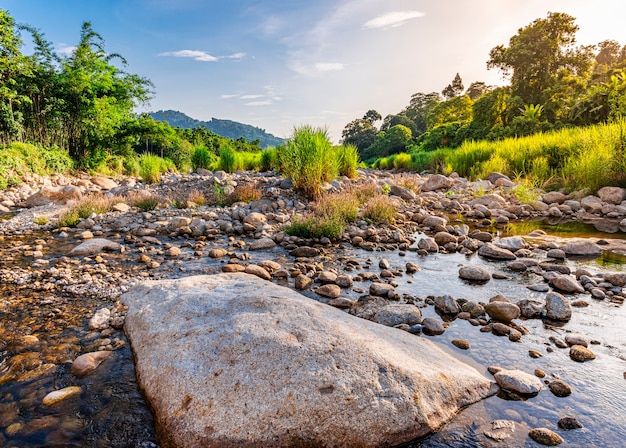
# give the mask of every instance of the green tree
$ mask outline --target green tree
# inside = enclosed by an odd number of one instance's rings
[[[454,97],[446,101],[437,104],[430,109],[426,117],[428,129],[448,123],[460,121],[470,121],[472,118],[472,109],[473,101],[466,95]]]
[[[471,100],[475,101],[477,100],[494,89],[494,87],[486,85],[484,82],[472,82],[466,91],[466,95],[470,97]]]
[[[441,92],[444,97],[448,100],[453,98],[462,94],[464,90],[464,86],[460,76],[458,72],[452,82],[445,88]]]
[[[516,35],[510,38],[508,47],[501,45],[494,47],[490,52],[490,58],[487,64],[488,68],[499,68],[511,81],[511,92],[513,96],[518,96],[527,104],[547,104],[552,98],[546,98],[546,91],[558,83],[559,72],[566,71],[575,76],[584,78],[588,76],[593,60],[593,55],[591,47],[575,46],[575,37],[578,27],[575,23],[575,18],[563,13],[554,13],[550,12],[546,19],[537,19],[527,26],[520,29]]]
[[[412,95],[408,105],[403,112],[414,124],[414,135],[419,135],[427,131],[426,117],[430,109],[440,102],[441,102],[441,97],[439,93],[433,92],[427,94],[420,92]]]
[[[342,132],[342,143],[345,145],[355,145],[360,153],[373,144],[377,133],[377,129],[372,124],[369,120],[362,118],[360,119],[356,119],[346,125]]]
[[[401,125],[406,127],[411,130],[412,136],[418,132],[416,128],[415,123],[402,112],[398,114],[391,114],[386,116],[381,126],[381,130],[386,131],[397,125]]]

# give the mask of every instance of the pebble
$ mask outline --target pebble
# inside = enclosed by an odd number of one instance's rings
[[[445,332],[445,328],[442,323],[438,320],[433,318],[428,317],[423,319],[421,324],[422,326],[422,331],[425,335],[432,336],[440,335]]]
[[[43,399],[42,402],[45,406],[52,406],[70,397],[81,393],[82,391],[81,387],[77,386],[70,386],[65,388],[48,393]]]
[[[568,396],[572,393],[572,389],[567,383],[560,379],[556,379],[548,383],[548,387],[555,396],[560,397],[564,397]]]
[[[470,348],[470,344],[469,341],[462,339],[455,339],[451,340],[451,343],[458,348],[463,350],[467,350]]]
[[[570,417],[566,416],[559,419],[558,423],[558,427],[562,429],[569,430],[583,428],[583,425],[574,417]]]
[[[538,443],[547,446],[555,446],[560,444],[564,442],[563,438],[553,431],[549,429],[545,428],[535,428],[529,431],[529,437]]]
[[[570,349],[569,357],[573,360],[579,362],[583,362],[596,359],[596,356],[592,351],[585,347],[581,345],[573,345]]]

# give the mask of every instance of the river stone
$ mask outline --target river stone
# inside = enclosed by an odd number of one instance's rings
[[[567,416],[559,419],[558,424],[558,428],[569,430],[583,428],[583,426],[575,417],[571,417]]]
[[[464,266],[459,269],[458,274],[461,279],[470,281],[483,282],[487,282],[491,279],[491,275],[486,269],[479,266]]]
[[[580,345],[587,348],[589,344],[589,341],[583,335],[579,334],[570,334],[565,336],[565,341],[570,347],[574,345]]]
[[[626,199],[626,189],[618,187],[605,186],[598,191],[598,195],[602,201],[607,203],[619,205],[623,201]]]
[[[500,301],[495,301],[488,303],[485,307],[485,311],[492,319],[504,322],[510,322],[520,316],[520,309],[516,304]]]
[[[429,252],[438,252],[439,248],[438,245],[434,239],[429,237],[424,237],[419,240],[417,245],[418,249],[420,249],[425,250]]]
[[[442,314],[453,314],[451,315],[457,314],[461,311],[460,307],[456,300],[450,295],[445,295],[443,296],[439,296],[435,298],[434,303],[436,311]]]
[[[529,437],[536,442],[543,445],[548,446],[556,446],[564,442],[563,438],[553,431],[549,429],[545,428],[535,428],[529,431]]]
[[[419,308],[411,304],[390,304],[381,308],[377,313],[375,317],[376,322],[383,325],[392,327],[403,324],[409,325],[413,325],[421,323],[421,312]]]
[[[541,198],[542,202],[546,203],[547,204],[555,204],[553,203],[561,204],[565,201],[567,197],[564,193],[556,191],[552,191],[554,192],[549,192],[542,195]]]
[[[90,320],[88,324],[88,328],[92,330],[100,330],[104,329],[108,327],[109,321],[111,315],[111,311],[107,308],[102,308],[97,310]]]
[[[154,412],[163,446],[192,448],[231,447],[319,446],[366,447],[394,446],[428,434],[454,416],[462,407],[488,396],[491,383],[473,368],[454,359],[428,341],[404,332],[360,319],[302,296],[296,292],[243,274],[220,274],[146,282],[134,287],[121,298],[129,306],[125,327],[135,355],[138,382]]]
[[[573,278],[569,276],[565,275],[558,275],[549,281],[549,284],[554,288],[560,291],[573,294],[578,293],[582,293],[586,290]]]
[[[247,265],[244,272],[247,274],[251,274],[256,276],[264,280],[271,280],[271,276],[269,272],[264,268],[260,266],[256,265]]]
[[[570,349],[569,355],[572,360],[579,362],[584,362],[590,360],[592,360],[596,358],[595,354],[587,348],[581,345],[573,345]]]
[[[498,247],[491,243],[486,243],[478,249],[478,254],[486,258],[496,259],[503,260],[513,260],[517,257],[509,250]]]
[[[251,243],[250,248],[250,250],[256,250],[269,249],[275,247],[276,245],[275,241],[271,238],[267,237],[263,237]]]
[[[411,262],[407,262],[405,268],[406,266],[406,271],[409,275],[410,274],[420,271],[418,270],[421,270],[420,266],[415,263]]]
[[[545,310],[545,316],[549,319],[560,321],[566,321],[570,320],[572,315],[572,311],[571,306],[565,297],[558,293],[551,292],[546,295]]]
[[[313,283],[313,279],[303,274],[299,274],[295,279],[294,284],[295,288],[299,290],[305,290],[309,288]]]
[[[422,191],[427,192],[434,191],[446,188],[446,189],[452,186],[453,182],[450,178],[443,175],[437,174],[431,174],[426,181],[422,184],[421,189]]]
[[[520,370],[512,370],[502,369],[494,374],[494,379],[501,388],[524,395],[528,395],[537,394],[542,388],[542,383],[540,379],[533,375],[524,372]]]
[[[122,246],[118,243],[102,238],[96,238],[89,240],[85,241],[80,244],[72,249],[67,255],[71,257],[96,255],[104,251],[111,251],[115,252],[120,251]]]
[[[65,388],[48,393],[43,399],[42,402],[45,406],[52,406],[70,397],[81,393],[82,391],[81,387],[77,386],[70,386]]]
[[[119,185],[112,179],[106,177],[98,176],[99,177],[95,177],[91,178],[91,182],[95,185],[99,186],[102,190],[111,190],[118,187]]]
[[[386,283],[377,282],[373,282],[370,286],[369,293],[374,296],[386,297],[395,290],[394,286]]]
[[[221,271],[226,273],[239,272],[245,272],[246,268],[245,266],[239,264],[233,263],[229,263],[227,264],[226,264],[221,267]]]
[[[295,257],[315,257],[319,255],[320,254],[320,250],[316,248],[314,248],[307,246],[301,246],[294,249],[290,252],[291,255]]]
[[[97,351],[83,354],[76,358],[72,364],[70,371],[73,374],[77,376],[84,376],[90,373],[97,368],[100,364],[111,356],[113,352],[111,351]]]
[[[321,296],[333,299],[339,297],[340,293],[341,293],[341,289],[338,285],[334,284],[326,284],[314,289],[316,293]]]
[[[81,192],[79,188],[71,185],[57,187],[45,186],[35,193],[27,198],[25,200],[21,205],[28,208],[33,207],[48,205],[52,203],[64,203],[70,200],[75,200],[81,198]]]
[[[548,383],[548,387],[553,394],[558,397],[565,397],[571,395],[572,391],[571,387],[567,383],[560,379],[556,379]]]
[[[209,258],[220,258],[226,255],[227,255],[228,251],[224,248],[214,247],[215,248],[211,248],[208,254]]]
[[[245,216],[245,217],[243,221],[244,224],[248,224],[254,227],[255,228],[257,228],[266,224],[267,220],[266,216],[264,214],[256,212],[252,212]]]
[[[601,256],[602,252],[602,248],[595,243],[591,241],[587,240],[580,240],[571,242],[561,247],[567,256],[595,257]]]
[[[406,201],[410,201],[414,200],[418,197],[417,196],[415,192],[407,188],[395,185],[391,185],[390,189],[390,193],[393,195],[398,196],[404,200]]]
[[[523,299],[517,302],[517,306],[519,307],[520,311],[522,317],[528,319],[541,317],[542,313],[544,309],[544,303],[533,299]]]
[[[495,245],[503,249],[506,249],[512,252],[516,252],[518,250],[527,248],[528,244],[522,237],[518,236],[509,237],[501,238],[495,242]]]
[[[604,280],[612,284],[612,285],[621,287],[626,286],[626,273],[606,273],[604,276]]]
[[[443,334],[445,332],[445,328],[442,323],[442,322],[437,319],[428,317],[422,320],[422,330],[425,335],[434,336]]]
[[[433,228],[440,226],[445,226],[447,223],[447,219],[443,217],[430,215],[426,216],[422,222],[422,225]]]

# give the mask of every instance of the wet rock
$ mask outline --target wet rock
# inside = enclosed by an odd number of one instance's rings
[[[583,362],[596,359],[596,357],[594,353],[586,347],[579,345],[575,345],[570,348],[569,356],[573,360],[579,362]]]
[[[434,299],[435,308],[439,313],[444,314],[449,314],[453,315],[458,314],[461,310],[459,305],[456,300],[452,297],[448,295],[439,296]]]
[[[560,249],[550,249],[545,255],[549,258],[560,260],[564,260],[566,257],[566,255],[564,251]]]
[[[531,395],[539,393],[543,388],[541,380],[535,376],[524,372],[520,370],[512,370],[502,369],[494,374],[494,379],[501,388],[524,395]]]
[[[299,274],[295,279],[295,285],[294,285],[297,290],[305,290],[309,288],[313,283],[313,280],[309,277],[303,274]]]
[[[122,246],[118,243],[102,238],[95,238],[84,242],[73,248],[67,255],[71,257],[86,256],[96,255],[104,251],[119,252]]]
[[[503,323],[499,322],[495,322],[491,324],[491,329],[493,334],[499,336],[504,336],[509,334],[511,329],[510,327]]]
[[[100,364],[111,356],[113,352],[109,351],[95,351],[97,352],[86,353],[76,358],[72,364],[70,371],[73,374],[77,376],[83,376],[87,375],[97,368]]]
[[[612,284],[612,285],[621,287],[626,286],[626,273],[606,273],[604,276],[604,280]]]
[[[472,368],[457,361],[428,341],[405,332],[369,322],[306,298],[291,290],[241,274],[220,274],[143,283],[122,298],[129,306],[125,327],[135,354],[138,382],[160,423],[161,433],[170,445],[191,448],[214,446],[241,446],[242,436],[250,446],[298,446],[304,439],[309,446],[393,446],[407,442],[435,430],[458,412],[460,408],[489,395],[490,382]],[[390,406],[371,406],[383,400]]]
[[[490,273],[486,269],[479,266],[464,266],[459,269],[458,274],[461,279],[476,282],[488,282],[491,278]]]
[[[499,248],[506,249],[512,252],[515,252],[521,249],[524,249],[528,247],[528,244],[522,237],[516,236],[501,238],[494,244]]]
[[[549,281],[549,284],[554,288],[560,291],[573,294],[578,293],[584,293],[584,288],[572,277],[564,275],[558,275]]]
[[[542,195],[541,198],[542,202],[546,203],[547,204],[555,204],[553,203],[561,204],[565,201],[567,197],[564,193],[556,191],[552,191],[554,192],[549,192]]]
[[[544,303],[533,299],[524,299],[517,302],[517,306],[519,307],[520,311],[522,317],[528,319],[537,318],[541,317],[544,310]]]
[[[488,303],[485,307],[485,311],[492,319],[504,322],[510,322],[520,316],[520,308],[516,305],[511,303],[498,301]]]
[[[565,336],[565,341],[570,347],[574,345],[580,345],[587,348],[589,344],[588,339],[583,336],[579,334],[570,334]]]
[[[90,320],[88,324],[88,328],[92,330],[101,330],[107,328],[109,325],[109,320],[111,316],[111,311],[107,308],[102,308],[97,310]]]
[[[215,259],[223,257],[228,254],[228,252],[225,248],[213,247],[215,248],[211,248],[208,254],[209,257]]]
[[[567,321],[571,319],[572,313],[571,305],[570,304],[565,297],[558,293],[554,292],[551,292],[546,295],[546,300],[544,308],[545,310],[545,316],[549,319],[560,321]]]
[[[291,255],[295,257],[302,257],[306,258],[315,257],[319,255],[320,254],[320,250],[319,249],[307,246],[301,246],[294,249],[290,252]]]
[[[325,297],[333,299],[338,297],[341,293],[341,289],[338,285],[334,284],[325,284],[315,289],[316,294]]]
[[[457,237],[447,232],[439,232],[435,234],[434,239],[436,243],[440,246],[444,246],[449,243],[456,243],[457,241]]]
[[[467,350],[470,348],[470,344],[469,341],[462,339],[455,339],[451,340],[451,343],[458,348],[463,350]]]
[[[419,240],[417,245],[418,249],[426,250],[428,252],[432,252],[434,253],[439,251],[439,247],[435,241],[435,240],[429,237],[424,237]]]
[[[390,265],[389,261],[385,259],[381,259],[379,262],[379,268],[384,269],[390,269]]]
[[[181,255],[182,252],[181,249],[175,246],[173,246],[165,250],[164,255],[169,258],[175,258]]]
[[[411,262],[407,262],[405,267],[408,274],[411,274],[419,271],[420,270],[421,270],[420,266],[415,263]]]
[[[434,336],[443,334],[445,332],[445,328],[442,323],[438,320],[433,318],[427,317],[422,320],[422,331],[425,335]]]
[[[389,284],[377,282],[373,282],[370,286],[369,292],[371,295],[383,297],[387,297],[391,292],[395,291],[395,287]]]
[[[567,417],[567,416],[559,419],[558,423],[558,427],[562,429],[569,430],[578,429],[583,428],[583,425],[574,417]]]
[[[549,429],[545,428],[534,428],[529,431],[529,437],[536,442],[543,445],[548,446],[555,446],[564,442],[563,438],[553,431]]]
[[[414,305],[408,304],[390,304],[381,308],[377,313],[375,317],[376,322],[383,325],[393,327],[403,324],[409,325],[413,325],[421,323],[422,318],[420,309]]]
[[[595,243],[591,241],[585,240],[571,242],[561,247],[567,256],[595,257],[599,257],[602,253],[602,248]]]
[[[560,379],[556,379],[548,383],[548,387],[555,396],[560,397],[564,397],[568,396],[572,393],[572,389],[567,383]]]
[[[267,220],[266,216],[264,214],[256,212],[251,212],[244,218],[243,223],[251,226],[256,229],[257,228],[266,224]]]
[[[256,276],[264,280],[271,280],[271,276],[269,272],[264,268],[260,266],[256,265],[247,265],[244,272],[247,274],[251,274]]]
[[[82,391],[81,387],[77,386],[70,386],[65,388],[48,393],[43,399],[42,402],[45,406],[52,406],[75,395],[80,394]]]
[[[276,245],[275,241],[271,238],[265,237],[258,239],[251,243],[250,246],[250,250],[257,250],[270,249],[276,246]]]
[[[497,194],[486,194],[473,199],[468,203],[472,206],[483,205],[493,209],[501,208],[505,206],[507,202],[503,197]]]
[[[431,215],[429,215],[422,221],[422,225],[427,226],[425,227],[435,228],[440,226],[444,227],[447,223],[447,219],[443,217]]]
[[[510,328],[508,336],[509,340],[513,342],[518,342],[521,340],[522,336],[522,332],[514,328]]]
[[[529,356],[534,359],[535,359],[539,358],[543,356],[539,351],[532,349],[530,350],[529,351]]]
[[[241,272],[245,272],[246,268],[245,266],[238,264],[232,263],[228,263],[230,264],[226,264],[221,267],[221,271],[225,273]]]
[[[347,275],[338,275],[336,278],[335,283],[341,287],[344,288],[349,288],[353,286],[353,280],[351,276]]]
[[[491,243],[486,243],[478,249],[478,254],[486,258],[501,260],[513,260],[517,258],[510,250],[500,248],[495,245]]]

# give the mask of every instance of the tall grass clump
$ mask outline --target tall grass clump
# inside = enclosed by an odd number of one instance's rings
[[[420,151],[411,153],[411,160],[413,171],[420,172],[426,171],[431,173],[448,174],[453,171],[453,168],[447,160],[454,150],[450,148],[441,148],[434,151]]]
[[[286,176],[291,178],[295,189],[310,197],[317,197],[322,192],[322,183],[334,180],[338,173],[338,165],[336,156],[326,130],[305,125],[294,129],[294,134],[280,153],[280,161],[282,173]]]
[[[262,152],[255,152],[239,151],[235,153],[235,158],[234,171],[259,171],[261,167]]]
[[[268,148],[261,152],[260,167],[261,171],[279,170],[279,163],[277,149],[272,147],[273,148]]]
[[[19,184],[22,176],[32,173],[43,175],[54,173],[65,173],[75,169],[75,164],[66,151],[56,148],[46,148],[24,143],[15,142],[0,148],[0,189],[2,189]]]
[[[191,156],[191,161],[192,167],[194,171],[200,168],[209,170],[211,166],[216,160],[214,154],[210,153],[206,147],[196,147],[193,152]]]
[[[338,167],[340,175],[349,177],[349,178],[353,179],[357,177],[357,169],[359,162],[359,156],[357,146],[350,144],[346,144],[336,148],[337,152]]]
[[[219,152],[219,160],[218,165],[219,169],[224,171],[228,173],[233,173],[235,170],[235,161],[236,163],[235,152],[231,148],[227,147],[222,147]]]
[[[365,205],[363,213],[363,218],[373,224],[390,223],[394,223],[397,213],[397,207],[391,202],[387,196],[382,193],[371,198]]]
[[[396,170],[410,170],[412,167],[412,162],[411,155],[406,153],[398,153],[393,160],[393,168]]]
[[[167,171],[170,166],[174,164],[169,163],[164,159],[158,156],[150,154],[143,154],[139,159],[139,174],[145,183],[151,184],[160,182],[162,173]]]

